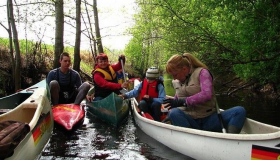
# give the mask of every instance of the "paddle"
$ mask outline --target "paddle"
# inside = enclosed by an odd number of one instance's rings
[[[143,113],[145,112],[141,111],[141,115],[146,118],[152,120],[154,120],[152,116],[148,113]],[[136,105],[137,109],[140,109],[137,107],[138,105],[138,103],[136,99],[134,97],[133,100],[134,101]]]
[[[224,126],[223,121],[221,114],[220,109],[217,102],[216,103],[216,108],[219,119],[222,127],[222,132],[225,133],[226,133],[226,130]]]
[[[121,63],[123,75],[124,79],[124,82],[126,82],[125,71],[122,57],[121,59]],[[122,90],[119,91],[123,94],[124,94],[128,92],[124,87]]]

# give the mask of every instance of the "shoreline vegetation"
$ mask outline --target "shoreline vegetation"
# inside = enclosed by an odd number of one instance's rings
[[[22,78],[22,82],[21,83],[22,89],[27,88],[32,85],[40,81],[46,77],[48,73],[52,68],[53,56],[54,53],[52,45],[47,45],[36,42],[21,40],[20,39],[20,43],[22,66],[21,74]],[[254,83],[253,81],[245,82],[231,74],[227,75],[221,74],[215,75],[216,94],[222,96],[229,96],[246,97],[255,98],[262,97],[279,101],[280,99],[280,92],[275,89],[272,84],[259,85]],[[0,36],[0,64],[1,62],[0,71],[0,97],[7,96],[14,93],[13,81],[12,76],[12,69],[9,60],[11,59],[8,47],[8,39],[2,38]],[[85,81],[92,82],[91,77],[91,72],[94,66],[94,61],[92,55],[89,51],[81,51],[81,72],[80,72],[82,80]],[[131,77],[140,77],[142,78],[140,74],[137,74],[137,71],[133,71],[133,68],[129,67],[129,59],[126,68],[126,70]],[[104,52],[108,55],[112,61],[111,63],[115,63],[117,60],[117,53],[113,53],[110,51]],[[63,51],[69,52],[73,59],[74,48],[72,47],[65,47]],[[117,51],[120,53],[122,51]]]

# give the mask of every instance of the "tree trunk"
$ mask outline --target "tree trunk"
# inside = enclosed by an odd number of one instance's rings
[[[15,70],[14,74],[15,90],[16,91],[20,89],[21,89],[21,58],[19,44],[17,31],[14,18],[13,11],[13,4],[12,0],[8,0],[7,2],[8,10],[8,20],[12,28],[13,38],[14,45],[16,54],[15,55]]]
[[[90,42],[92,54],[92,55],[94,59],[97,55],[96,40],[95,37],[93,33],[93,29],[90,17],[88,11],[87,7],[87,3],[85,3],[85,8],[87,16],[89,22],[89,26],[90,32],[89,31],[88,35],[90,39]]]
[[[12,75],[12,84],[16,84],[14,83],[15,81],[14,82],[15,78],[15,61],[14,57],[13,42],[12,37],[11,26],[9,18],[10,17],[9,12],[9,0],[7,2],[7,10],[8,24],[8,28],[5,29],[7,30],[9,37],[9,51],[11,59]]]
[[[74,70],[78,71],[79,73],[80,69],[80,60],[81,62],[80,54],[80,50],[81,34],[81,0],[76,0],[76,37],[75,41],[74,56],[74,64],[73,66]]]
[[[94,13],[95,25],[96,36],[98,51],[100,53],[104,53],[102,43],[100,32],[99,26],[99,22],[97,8],[97,0],[93,0],[93,9]]]
[[[63,42],[64,28],[64,13],[63,4],[63,0],[56,0],[55,3],[55,14],[56,22],[55,20],[56,25],[55,34],[55,53],[54,58],[53,67],[56,68],[60,66],[59,61],[59,57],[62,52],[63,52],[64,48]]]

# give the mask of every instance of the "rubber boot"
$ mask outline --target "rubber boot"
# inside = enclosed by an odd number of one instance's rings
[[[239,134],[241,130],[241,129],[238,128],[232,125],[229,125],[227,129],[227,131],[228,133]]]

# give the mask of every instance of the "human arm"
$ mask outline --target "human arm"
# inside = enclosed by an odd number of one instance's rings
[[[207,69],[202,69],[200,73],[199,78],[200,83],[201,91],[193,95],[186,98],[186,103],[191,106],[193,105],[202,104],[208,101],[212,98],[213,92],[213,82],[212,77],[210,73]]]
[[[100,72],[96,72],[94,75],[94,82],[99,86],[102,88],[112,90],[112,91],[114,90],[118,90],[122,89],[122,84],[111,82],[110,82],[106,80],[105,81],[104,75]]]
[[[138,85],[132,90],[122,95],[123,98],[125,99],[129,98],[136,97],[139,95],[140,91],[142,88],[142,82]]]
[[[79,73],[76,71],[72,69],[69,71],[72,72],[72,79],[74,83],[75,87],[79,88],[82,84],[82,81]]]
[[[47,84],[49,85],[52,80],[54,80],[54,70],[51,70],[48,74],[46,80]]]
[[[114,69],[113,70],[117,72],[118,71],[122,69],[121,58],[123,61],[123,65],[125,65],[125,56],[124,55],[120,55],[118,59],[118,63],[114,64],[113,64],[110,66]]]

